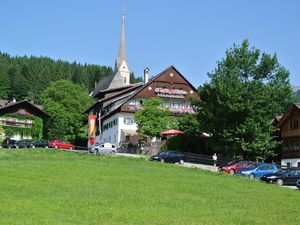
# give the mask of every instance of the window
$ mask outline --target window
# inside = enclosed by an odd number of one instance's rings
[[[124,118],[124,124],[128,125],[132,125],[134,121],[133,120],[132,118]]]
[[[283,151],[288,151],[289,150],[289,146],[287,142],[285,143],[284,143],[283,147]]]
[[[118,121],[116,117],[113,121],[113,125],[117,125],[118,123]]]
[[[294,129],[298,129],[298,120],[297,120],[295,121],[294,122]]]
[[[294,121],[290,121],[290,128],[291,130],[296,129],[298,129],[299,125],[298,127],[298,120],[292,120]]]
[[[242,167],[246,166],[246,162],[240,162],[238,166],[244,166]]]
[[[294,142],[293,145],[293,149],[294,151],[298,151],[299,150],[299,146],[298,142]]]

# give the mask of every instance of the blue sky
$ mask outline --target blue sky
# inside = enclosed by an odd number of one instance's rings
[[[27,55],[46,56],[53,58],[84,63],[113,66],[118,50],[121,27],[121,10],[124,5],[126,9],[125,23],[128,61],[132,71],[137,75],[142,76],[144,67],[150,67],[150,75],[156,75],[170,65],[174,65],[196,87],[209,80],[207,74],[216,67],[216,61],[221,60],[225,55],[225,51],[235,43],[240,44],[244,39],[248,39],[251,45],[265,52],[272,54],[276,52],[280,63],[290,71],[291,85],[300,85],[300,63],[299,59],[300,47],[300,1],[294,0],[285,1],[273,0],[184,0],[60,0],[3,0],[0,4],[1,8],[0,19],[0,51],[19,56]]]

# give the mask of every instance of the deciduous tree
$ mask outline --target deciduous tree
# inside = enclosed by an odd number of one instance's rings
[[[87,90],[83,89],[81,86],[74,84],[70,81],[64,80],[59,80],[61,81],[54,82],[43,92],[42,97],[42,103],[46,112],[50,114],[51,118],[46,125],[47,129],[48,139],[58,138],[62,138],[67,140],[74,141],[84,129],[80,129],[84,126],[83,121],[85,117],[82,113],[87,107],[91,105],[93,100],[89,96]]]
[[[141,136],[160,137],[160,132],[161,132],[165,130],[177,128],[177,122],[170,111],[166,108],[162,108],[162,100],[158,98],[150,98],[143,103],[143,109],[135,113],[134,118],[134,119],[138,126],[138,130],[137,131]]]
[[[211,141],[212,145],[221,152],[226,152],[232,155],[239,155],[265,158],[273,154],[273,148],[277,143],[271,138],[274,131],[272,121],[275,116],[281,114],[287,106],[294,101],[292,90],[289,81],[289,71],[279,64],[276,54],[272,55],[264,53],[257,49],[249,47],[249,43],[246,39],[241,46],[235,45],[226,52],[226,57],[217,63],[217,67],[213,72],[208,74],[210,81],[199,88],[199,93],[201,100],[198,104],[198,120],[203,130],[212,134]]]

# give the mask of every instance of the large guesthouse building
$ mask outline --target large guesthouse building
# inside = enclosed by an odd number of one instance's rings
[[[197,90],[193,86],[174,66],[170,66],[154,77],[149,80],[149,68],[144,69],[144,82],[140,83],[130,84],[130,71],[126,55],[125,40],[124,15],[122,21],[122,27],[120,45],[117,59],[115,65],[114,74],[101,80],[91,94],[98,101],[85,111],[93,118],[92,128],[95,130],[89,133],[89,145],[94,143],[107,142],[114,144],[119,147],[125,143],[137,144],[140,137],[137,135],[137,126],[134,120],[134,113],[143,108],[143,102],[150,98],[157,97],[163,99],[163,106],[171,110],[175,117],[187,113],[193,113],[194,111],[189,101],[190,97],[198,99]]]
[[[296,104],[291,105],[286,111],[279,121],[277,127],[279,129],[282,142],[281,149],[281,164],[288,167],[300,167],[300,103],[296,103]]]

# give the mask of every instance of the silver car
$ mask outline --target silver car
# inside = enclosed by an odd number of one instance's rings
[[[96,155],[99,154],[113,154],[117,153],[117,151],[116,146],[110,143],[100,143],[95,145],[91,148],[91,152],[95,153]]]

